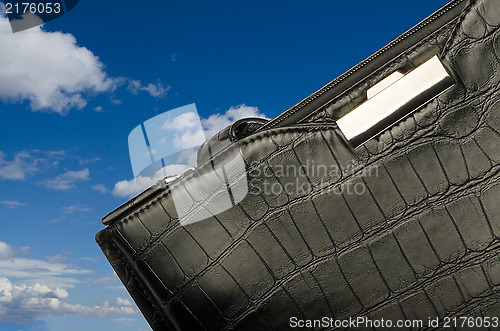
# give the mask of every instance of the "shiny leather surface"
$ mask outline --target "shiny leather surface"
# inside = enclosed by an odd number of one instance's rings
[[[299,167],[311,159],[321,164],[336,165],[341,171],[334,173],[317,173],[304,176],[278,176],[266,179],[283,188],[288,182],[304,181],[305,190],[284,190],[278,194],[250,194],[236,206],[201,222],[180,226],[168,188],[159,192],[148,203],[117,220],[97,235],[97,240],[115,270],[154,329],[211,330],[287,330],[292,315],[302,319],[320,319],[324,316],[340,319],[357,316],[368,316],[373,319],[423,319],[450,316],[500,316],[500,92],[500,2],[496,0],[473,1],[458,19],[380,70],[377,75],[382,76],[409,61],[418,61],[420,55],[431,49],[439,49],[440,58],[454,76],[457,84],[410,117],[354,151],[345,146],[333,120],[370,81],[361,82],[326,108],[311,115],[307,121],[293,126],[266,130],[237,141],[251,175],[258,176],[262,169],[285,164]],[[338,193],[335,189],[357,185],[367,188],[362,194]],[[203,172],[208,162],[182,179],[184,184]],[[376,175],[365,175],[366,168],[376,169]],[[225,158],[224,150],[214,158]],[[189,190],[203,190],[192,185]],[[201,201],[191,208],[200,208]]]
[[[197,164],[200,165],[210,160],[210,158],[222,150],[228,147],[231,143],[239,140],[254,133],[263,125],[269,121],[261,118],[245,118],[235,122],[219,132],[214,136],[204,142],[197,151]]]

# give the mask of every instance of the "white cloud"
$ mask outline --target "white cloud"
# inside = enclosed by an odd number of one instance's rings
[[[85,281],[90,282],[93,286],[100,287],[110,287],[111,283],[115,285],[120,284],[120,279],[119,278],[116,273],[117,272],[114,272],[109,275],[108,276],[96,279],[90,278],[85,279]],[[122,289],[121,284],[120,286]]]
[[[108,193],[109,191],[107,187],[103,184],[92,185],[92,190],[99,192],[103,194]]]
[[[28,204],[17,201],[1,201],[0,204],[5,205],[10,208],[16,208],[24,206],[28,206],[26,205]]]
[[[37,173],[46,171],[52,169],[57,168],[61,162],[67,159],[78,160],[79,164],[90,163],[90,161],[95,162],[94,160],[81,160],[77,157],[69,155],[64,151],[51,151],[32,150],[28,151],[23,151],[15,153],[11,156],[7,157],[7,155],[0,150],[0,179],[7,180],[16,180],[20,181],[25,180]]]
[[[35,274],[37,278],[50,277],[55,277],[63,275],[77,275],[90,273],[91,271],[80,268],[71,266],[58,262],[58,263],[34,259],[11,257],[12,258],[0,260],[0,274],[7,277],[26,278],[33,278]],[[67,278],[63,283],[69,286]]]
[[[5,260],[7,260],[13,258],[16,254],[15,255],[15,250],[9,245],[4,242],[1,242],[0,240],[0,261]]]
[[[190,166],[186,165],[174,164],[165,167],[157,171],[153,177],[147,177],[139,176],[135,179],[129,180],[124,180],[116,183],[114,188],[112,192],[113,195],[119,197],[124,197],[129,198],[134,196],[148,188],[156,184],[158,181],[163,179],[167,176],[176,175],[187,169]]]
[[[135,179],[131,179],[133,180],[125,180],[117,182],[112,192],[113,195],[119,197],[131,198],[139,193],[145,189],[143,188],[136,183]],[[141,178],[139,175],[139,179]]]
[[[185,149],[193,145],[193,140],[202,143],[205,139],[205,137],[209,138],[232,123],[240,119],[251,117],[268,118],[256,107],[252,107],[244,105],[229,108],[224,114],[214,114],[205,119],[201,119],[202,129],[200,128],[198,115],[193,112],[189,112],[181,115],[172,120],[169,120],[162,124],[162,130],[170,130],[175,132],[173,144],[180,149],[184,149],[185,155],[180,155],[183,159],[187,160],[186,164],[178,164],[170,165],[159,170],[153,178],[140,176],[135,179],[119,181],[115,185],[112,194],[116,196],[129,198],[154,185],[160,180],[170,175],[177,175],[196,162],[196,150],[190,149]]]
[[[92,306],[86,306],[78,304],[71,304],[64,301],[70,296],[67,291],[61,288],[53,288],[39,283],[33,284],[14,284],[6,277],[0,277],[0,321],[8,321],[25,324],[32,323],[48,315],[66,315],[77,316],[87,318],[94,318],[104,319],[118,315],[133,315],[137,314],[128,300],[117,298],[114,303],[104,302],[103,304]]]
[[[18,257],[18,254],[24,254],[29,251],[29,247],[24,247],[17,249],[0,240],[0,276],[12,278],[16,278],[25,279],[25,283],[30,284],[41,283],[48,286],[59,287],[73,287],[75,283],[81,282],[74,278],[75,276],[88,274],[92,271],[65,264],[61,261],[56,261],[49,256],[47,261],[42,260]],[[69,251],[62,253],[69,256]]]
[[[104,67],[99,58],[86,48],[78,45],[74,35],[57,32],[44,32],[41,27],[35,27],[31,29],[13,34],[7,19],[0,15],[0,33],[2,33],[2,41],[0,45],[0,75],[0,99],[9,102],[21,102],[28,100],[32,110],[39,111],[56,112],[64,115],[72,108],[81,109],[85,107],[87,103],[83,95],[87,93],[94,94],[113,90],[116,86],[115,81],[104,72]]]
[[[11,161],[5,159],[6,154],[0,151],[0,179],[15,180],[25,180],[27,176],[32,175],[36,172],[40,170],[37,166],[35,161],[29,153],[24,151],[16,154]],[[0,68],[1,71],[1,65]],[[1,86],[1,80],[0,83]]]
[[[120,197],[131,198],[146,189],[140,186],[136,183],[136,179],[131,179],[133,180],[126,180],[120,181],[116,183],[112,193],[115,196]],[[145,178],[147,181],[148,177],[144,177],[139,176],[137,180],[141,180]],[[152,187],[156,182],[151,181],[151,182],[148,179],[148,184],[150,182]]]
[[[102,160],[101,159],[100,157],[93,157],[95,158],[83,159],[78,159],[78,164],[81,165],[94,164]]]
[[[76,187],[76,182],[87,181],[90,179],[89,174],[89,170],[88,168],[78,171],[68,171],[59,175],[55,178],[46,180],[38,183],[44,186],[49,189],[60,190],[68,190]]]
[[[132,307],[132,303],[129,300],[120,298],[119,296],[115,301],[115,305],[119,306],[123,306]]]
[[[140,92],[145,92],[155,98],[160,98],[164,97],[171,88],[171,86],[166,86],[166,88],[160,80],[156,84],[150,83],[145,86],[138,80],[130,80],[127,88],[132,94],[136,95]]]
[[[113,316],[132,315],[137,314],[129,300],[121,298],[117,298],[94,306],[89,306],[78,304],[72,304],[65,301],[71,296],[65,288],[69,288],[82,281],[69,277],[73,276],[89,274],[91,271],[75,267],[64,263],[65,256],[59,255],[48,257],[48,261],[16,257],[16,251],[23,251],[23,248],[18,250],[4,242],[0,242],[0,322],[8,321],[24,324],[32,323],[49,315],[67,315],[80,317],[105,319]],[[70,255],[72,251],[64,251],[63,255]],[[114,273],[113,277],[117,278]]]
[[[197,145],[201,145],[206,139],[199,116],[194,112],[188,112],[178,116],[173,119],[166,120],[162,125],[162,130],[172,132],[174,137],[172,141],[167,142],[165,137],[160,141],[163,143],[173,144],[177,149],[187,149]]]
[[[193,166],[196,165],[197,155],[198,150],[195,146],[195,148],[189,148],[182,151],[177,155],[177,163],[191,165]],[[177,169],[172,169],[172,174],[178,174],[184,170],[178,171],[173,171]]]
[[[83,109],[87,104],[87,99],[91,96],[102,93],[112,92],[122,85],[127,83],[127,88],[132,94],[147,93],[155,98],[163,98],[172,87],[164,85],[159,79],[156,83],[143,84],[138,80],[133,80],[123,77],[111,77],[105,72],[105,68],[98,56],[88,49],[77,44],[77,40],[72,34],[59,32],[47,32],[40,26],[16,33],[12,33],[9,21],[0,7],[0,32],[2,39],[0,46],[0,77],[0,100],[9,103],[19,103],[28,102],[32,111],[54,112],[65,115],[72,109]],[[121,101],[111,96],[111,103],[121,105]],[[97,112],[105,112],[102,106],[97,106],[92,109]]]
[[[200,145],[207,139],[212,137],[221,130],[230,125],[239,119],[252,117],[267,118],[265,114],[261,113],[257,107],[252,107],[244,105],[229,108],[224,114],[213,114],[206,119],[200,119],[197,113],[191,112],[185,113],[173,119],[169,119],[162,124],[162,129],[170,131],[174,133],[174,138],[172,142],[178,149],[186,149],[192,147],[194,141]]]
[[[211,137],[221,130],[240,119],[252,117],[267,118],[265,114],[261,113],[257,107],[253,107],[242,104],[235,107],[232,107],[223,114],[214,114],[210,116],[206,119],[202,120],[202,125],[204,129],[207,139]]]
[[[60,254],[52,256],[47,256],[47,261],[51,263],[66,263],[68,261],[68,257]]]
[[[162,126],[162,130],[168,130],[183,131],[187,129],[192,129],[197,128],[200,120],[198,115],[194,112],[188,112],[178,116],[171,120],[165,121]]]
[[[89,206],[82,204],[79,204],[75,205],[62,207],[63,211],[67,214],[72,214],[76,212],[87,212],[91,210]]]

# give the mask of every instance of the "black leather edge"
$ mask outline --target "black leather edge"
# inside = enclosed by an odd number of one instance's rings
[[[423,28],[405,38],[404,42],[397,43],[393,46],[390,45],[407,34],[411,29],[402,34],[373,54],[368,57],[357,65],[342,74],[299,102],[289,108],[261,128],[260,130],[265,130],[274,127],[280,127],[299,122],[312,115],[318,110],[324,107],[346,90],[362,81],[366,79],[380,68],[396,58],[402,53],[433,33],[437,33],[443,27],[447,24],[457,19],[467,6],[470,1],[464,1],[453,8],[445,14],[438,17]],[[423,22],[430,18],[437,13],[437,11],[422,21]],[[360,65],[366,62],[366,65]]]

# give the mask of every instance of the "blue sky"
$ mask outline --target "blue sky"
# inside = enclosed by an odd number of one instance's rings
[[[409,4],[399,1],[197,1],[155,1],[144,3],[133,1],[82,1],[67,14],[38,28],[12,34],[4,16],[0,14],[0,109],[2,122],[0,152],[0,330],[148,330],[146,324],[94,241],[94,234],[102,228],[100,218],[136,193],[127,145],[128,134],[141,123],[168,110],[195,103],[201,117],[215,121],[214,127],[222,126],[242,116],[255,115],[273,117],[348,69],[432,12],[446,1],[424,0]]]

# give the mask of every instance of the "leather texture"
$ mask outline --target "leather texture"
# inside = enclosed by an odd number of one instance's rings
[[[320,319],[325,316],[340,319],[363,316],[396,320],[417,319],[427,321],[429,317],[500,316],[500,28],[500,0],[471,1],[458,18],[341,95],[328,106],[313,113],[301,123],[262,131],[236,141],[251,178],[259,179],[267,168],[275,169],[281,165],[304,166],[310,159],[321,165],[335,165],[339,171],[307,173],[303,176],[279,175],[265,177],[266,182],[283,189],[269,195],[259,185],[236,206],[202,221],[182,226],[179,222],[169,186],[159,191],[143,205],[133,207],[96,236],[97,242],[154,330],[288,330],[292,315],[302,319]],[[353,151],[345,145],[334,121],[366,88],[397,68],[418,63],[423,53],[436,51],[456,81],[455,85],[405,120]],[[183,186],[189,193],[205,192],[197,178],[211,166],[208,161],[171,185]],[[194,201],[190,209],[201,208],[219,193],[215,190]],[[228,157],[223,148],[211,161]],[[366,188],[353,194],[349,189]]]
[[[227,148],[230,144],[254,133],[265,124],[268,120],[260,118],[245,118],[239,120],[222,130],[202,144],[198,150],[197,155],[197,164],[199,165],[210,161],[211,157],[218,153],[222,150]]]

